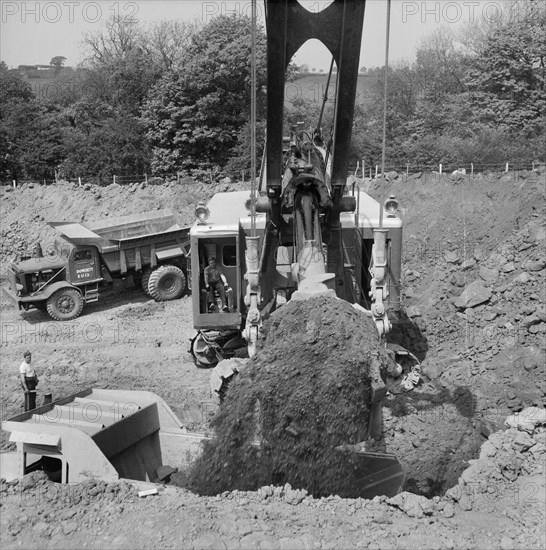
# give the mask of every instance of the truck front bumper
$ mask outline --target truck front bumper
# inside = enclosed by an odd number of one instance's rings
[[[12,289],[7,286],[3,286],[2,289],[3,293],[18,306],[19,309],[23,309],[22,305],[23,301],[21,297],[16,294]]]
[[[10,299],[17,305],[19,310],[27,310],[34,305],[39,302],[44,300],[39,297],[41,296],[18,296],[9,286],[3,286],[2,289],[5,295]]]

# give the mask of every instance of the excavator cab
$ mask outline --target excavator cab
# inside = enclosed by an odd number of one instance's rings
[[[197,332],[190,345],[190,352],[196,365],[201,368],[212,368],[223,358],[232,357],[236,349],[243,347],[244,343],[241,336],[241,331],[244,324],[244,295],[246,291],[246,285],[244,277],[245,267],[245,245],[244,232],[236,218],[229,225],[224,223],[226,214],[229,215],[229,207],[224,200],[213,200],[206,205],[198,205],[196,212],[197,220],[190,231],[190,256],[192,287],[193,324]],[[217,265],[224,275],[227,281],[226,293],[227,311],[222,311],[217,295],[210,304],[209,293],[205,286],[204,271],[211,258],[216,258]]]

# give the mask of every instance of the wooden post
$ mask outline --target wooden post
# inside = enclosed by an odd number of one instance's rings
[[[378,165],[376,165],[375,170],[375,178],[377,178],[378,174]]]
[[[439,175],[443,174],[442,173],[443,166],[441,162],[439,165]]]
[[[532,162],[532,171],[536,170],[535,169],[535,164],[533,160]]]
[[[360,163],[358,160],[357,163],[354,174],[355,178],[357,177],[358,171],[360,167]]]
[[[505,172],[508,172],[509,170],[509,164],[507,161],[505,167]]]
[[[181,183],[180,182],[180,173],[181,172],[177,171],[177,184]]]
[[[243,184],[245,181],[245,172],[243,168],[241,171],[242,181]]]
[[[115,185],[116,181],[116,175],[113,175],[113,182]]]
[[[474,172],[474,165],[475,164],[471,163],[471,178],[473,178]]]
[[[212,169],[209,169],[209,176],[210,184],[214,183],[213,182],[212,173]]]
[[[409,176],[409,163],[407,163],[406,168],[406,177]]]
[[[80,187],[82,186],[81,177],[78,177],[78,186]]]
[[[17,186],[15,178],[13,181],[13,188],[15,189]]]
[[[364,180],[365,176],[365,160],[363,157],[362,162],[362,177]]]
[[[372,168],[370,167],[369,172],[369,176],[371,180],[372,178]]]

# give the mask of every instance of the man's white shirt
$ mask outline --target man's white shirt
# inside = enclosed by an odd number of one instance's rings
[[[25,361],[23,361],[23,362],[20,366],[20,374],[24,374],[27,377],[34,377],[35,373],[34,368],[30,362],[30,364]]]

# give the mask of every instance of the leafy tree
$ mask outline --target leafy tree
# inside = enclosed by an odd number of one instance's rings
[[[106,29],[97,33],[86,34],[85,41],[89,54],[85,66],[97,73],[101,77],[104,91],[108,99],[112,104],[117,105],[127,114],[139,116],[141,107],[152,85],[160,75],[160,70],[155,64],[151,50],[143,32],[134,21],[121,17],[113,17],[106,23]]]
[[[545,78],[546,43],[546,9],[542,9],[530,19],[509,23],[493,30],[485,42],[484,48],[476,58],[466,76],[467,87],[470,92],[468,98],[472,103],[475,114],[483,124],[489,127],[500,128],[511,134],[522,132],[531,138],[544,132],[543,118],[546,113]]]
[[[250,118],[250,19],[246,17],[224,16],[214,19],[193,37],[187,53],[187,61],[182,71],[168,72],[151,91],[142,118],[147,129],[147,136],[153,152],[152,165],[155,171],[166,172],[180,169],[207,168],[226,165],[241,139],[240,131]],[[257,34],[258,92],[265,82],[265,37],[261,29]],[[263,97],[260,97],[259,107],[262,112],[264,107]]]
[[[171,70],[182,69],[187,57],[187,51],[191,43],[192,36],[201,28],[201,24],[197,21],[177,21],[161,21],[153,24],[146,33],[146,38],[150,46],[154,62],[158,66],[163,70]]]
[[[6,105],[8,101],[15,99],[26,101],[30,100],[33,96],[31,87],[20,74],[19,72],[13,70],[9,70],[5,62],[0,61],[0,108]],[[2,117],[3,112],[0,110],[0,117]]]
[[[56,167],[61,162],[65,152],[61,128],[54,112],[49,112],[37,101],[33,99],[28,101],[12,100],[1,122],[0,134],[5,152],[2,157],[2,173],[11,179],[32,178],[42,179],[54,177]]]
[[[63,67],[66,60],[66,57],[62,56],[56,56],[52,58],[50,62],[50,66],[54,67],[55,71],[55,74],[59,74],[61,71]]]
[[[28,177],[41,179],[53,177],[55,168],[62,159],[63,151],[62,135],[54,113],[48,110],[35,99],[28,84],[17,71],[9,70],[4,62],[0,62],[0,148],[2,152],[0,156],[0,174],[2,178],[16,179]]]

